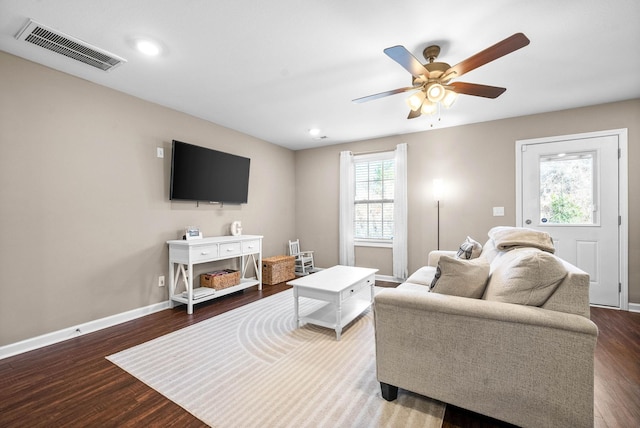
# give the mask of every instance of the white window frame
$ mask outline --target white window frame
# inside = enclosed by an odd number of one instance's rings
[[[365,162],[369,162],[383,160],[390,160],[394,161],[394,176],[396,175],[395,154],[394,150],[389,151],[358,155],[354,155],[353,163],[355,169],[355,164]],[[367,238],[354,238],[354,245],[358,247],[368,247],[389,248],[393,248],[393,238],[389,239]],[[355,211],[353,221],[355,226]],[[353,203],[355,207],[356,202],[354,199]],[[395,202],[395,190],[394,192],[394,204]],[[394,183],[394,189],[397,184],[398,183]]]

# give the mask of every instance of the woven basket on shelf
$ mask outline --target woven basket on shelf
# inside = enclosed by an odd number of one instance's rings
[[[213,288],[217,290],[224,289],[236,285],[240,284],[240,272],[236,270],[227,269],[223,270],[205,273],[200,275],[200,287],[206,287]]]

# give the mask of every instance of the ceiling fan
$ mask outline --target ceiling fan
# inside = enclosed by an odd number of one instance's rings
[[[504,92],[506,88],[464,82],[452,81],[468,72],[528,45],[530,41],[523,33],[517,33],[470,57],[452,67],[447,63],[435,61],[440,52],[440,47],[435,44],[424,49],[423,54],[428,63],[423,64],[417,59],[404,47],[399,45],[384,49],[384,53],[412,74],[412,86],[395,89],[353,100],[356,104],[400,93],[411,91],[417,91],[406,100],[411,110],[407,119],[417,118],[422,114],[432,114],[436,112],[438,103],[442,103],[447,108],[452,105],[458,94],[463,94],[491,98],[496,98]]]

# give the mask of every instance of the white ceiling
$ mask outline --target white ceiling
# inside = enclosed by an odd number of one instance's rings
[[[300,149],[413,132],[597,104],[640,97],[640,0],[460,0],[450,3],[428,0],[178,0],[75,0],[53,1],[29,0],[0,0],[0,50],[132,95],[292,149]],[[423,117],[407,120],[406,93],[360,104],[351,103],[352,99],[412,84],[409,73],[383,53],[384,48],[402,44],[421,61],[423,48],[436,43],[443,47],[439,60],[453,65],[517,32],[523,32],[531,41],[530,45],[464,75],[460,80],[508,88],[497,100],[461,95],[451,109],[442,111],[440,117]],[[127,63],[107,73],[14,38],[30,18],[127,59]],[[146,36],[162,43],[163,51],[159,57],[146,57],[133,48],[133,39]],[[313,127],[320,128],[325,139],[314,139],[306,132]]]

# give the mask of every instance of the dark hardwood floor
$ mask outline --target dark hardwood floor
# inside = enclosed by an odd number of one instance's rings
[[[264,290],[251,289],[198,305],[192,315],[187,315],[183,306],[153,314],[103,330],[16,356],[0,360],[0,427],[125,427],[129,426],[200,427],[205,425],[183,409],[106,360],[106,356],[222,313],[289,288],[284,284],[264,286]],[[595,427],[623,427],[640,426],[640,314],[597,308],[592,308],[592,318],[600,330],[595,360]],[[495,428],[510,425],[448,405],[443,426],[447,428],[462,427]]]

